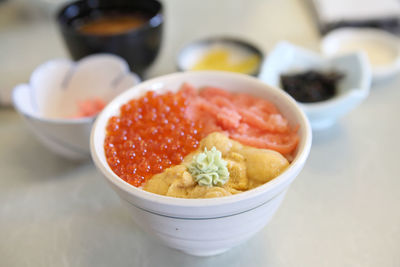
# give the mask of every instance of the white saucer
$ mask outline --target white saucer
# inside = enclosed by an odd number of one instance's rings
[[[365,54],[356,52],[330,57],[324,57],[314,52],[292,44],[287,42],[279,42],[269,54],[262,66],[259,79],[270,85],[281,88],[280,76],[283,74],[300,72],[308,70],[319,70],[324,71],[335,70],[345,75],[343,79],[338,86],[337,94],[330,99],[314,103],[298,103],[305,113],[310,121],[313,130],[321,130],[326,129],[333,125],[337,119],[345,115],[360,104],[369,94],[371,75],[369,66]]]
[[[332,31],[323,38],[321,44],[321,50],[325,55],[330,56],[346,53],[353,51],[362,51],[366,53],[370,63],[372,72],[372,78],[374,82],[383,80],[391,77],[400,72],[400,38],[392,34],[382,30],[371,28],[352,28],[348,27]]]

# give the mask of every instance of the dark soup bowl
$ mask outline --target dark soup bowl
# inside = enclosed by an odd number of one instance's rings
[[[82,0],[80,1],[70,2],[60,9],[57,15],[57,21],[69,52],[75,60],[79,59],[91,54],[100,53],[110,53],[118,55],[124,58],[128,63],[132,71],[142,75],[155,59],[159,51],[161,43],[163,19],[162,10],[162,4],[155,0],[117,0],[113,1],[105,0]]]

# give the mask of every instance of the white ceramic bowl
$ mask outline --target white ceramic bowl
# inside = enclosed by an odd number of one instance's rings
[[[186,45],[181,49],[177,58],[177,65],[178,71],[190,71],[200,59],[204,57],[208,53],[213,50],[223,50],[227,52],[230,56],[229,60],[233,63],[238,62],[247,58],[250,56],[255,56],[259,58],[259,62],[252,72],[247,74],[255,76],[259,74],[261,63],[264,57],[262,51],[253,44],[241,39],[230,37],[226,37],[222,36],[220,37],[213,37],[192,42]]]
[[[366,58],[363,53],[350,53],[329,58],[325,58],[316,53],[291,44],[287,42],[281,42],[272,50],[262,67],[259,79],[272,86],[281,87],[280,80],[280,75],[283,74],[300,72],[312,69],[324,71],[335,70],[346,75],[339,83],[337,93],[333,98],[324,101],[313,103],[299,103],[300,107],[304,110],[310,121],[313,130],[325,129],[333,125],[337,119],[349,112],[357,106],[368,96],[371,82],[371,78],[370,69]]]
[[[96,117],[71,118],[78,110],[77,102],[96,97],[100,97],[103,101],[108,102],[123,91],[140,82],[139,76],[130,72],[127,64],[122,58],[108,54],[99,54],[84,58],[76,63],[66,59],[58,59],[47,62],[35,69],[31,76],[29,84],[21,84],[15,87],[12,95],[14,107],[23,117],[30,128],[41,142],[49,149],[55,153],[70,159],[79,160],[90,158],[89,138],[92,125]]]
[[[321,45],[321,49],[324,54],[328,56],[338,55],[349,51],[356,50],[365,52],[370,59],[369,61],[372,71],[372,76],[374,81],[380,81],[391,77],[400,72],[400,38],[395,35],[379,29],[371,28],[349,28],[342,28],[329,32],[322,40]]]
[[[168,75],[146,81],[123,93],[112,101],[102,112],[98,117],[92,130],[91,139],[91,153],[95,164],[115,191],[128,206],[136,223],[145,230],[159,238],[166,245],[192,255],[205,256],[221,253],[251,237],[266,225],[278,208],[290,184],[301,170],[308,156],[311,144],[312,135],[308,120],[294,100],[281,90],[264,84],[258,80],[247,75],[213,71],[187,72]],[[273,101],[292,125],[299,125],[300,140],[294,160],[286,171],[271,181],[255,189],[239,194],[226,197],[210,199],[183,199],[163,196],[147,192],[133,186],[118,177],[110,168],[107,163],[103,146],[106,132],[105,128],[110,117],[119,114],[119,110],[122,105],[131,99],[140,97],[147,91],[152,90],[161,93],[168,90],[177,91],[184,82],[188,82],[197,88],[208,85],[215,86],[234,92],[244,92]]]

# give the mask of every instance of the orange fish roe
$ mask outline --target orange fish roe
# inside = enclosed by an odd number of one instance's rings
[[[181,163],[184,157],[198,147],[200,141],[203,136],[201,132],[202,128],[201,124],[186,119],[185,115],[191,91],[183,89],[176,93],[170,92],[160,95],[153,92],[149,92],[143,97],[139,99],[133,99],[121,107],[119,116],[111,117],[108,123],[106,136],[104,146],[107,161],[112,170],[121,178],[133,185],[137,187],[154,175],[173,165]]]

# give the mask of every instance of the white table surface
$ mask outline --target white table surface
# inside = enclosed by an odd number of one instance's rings
[[[327,131],[315,132],[310,156],[303,170],[290,188],[282,205],[273,219],[256,237],[222,255],[208,258],[192,257],[159,244],[135,225],[115,194],[97,172],[92,162],[73,163],[53,155],[39,144],[18,115],[11,108],[0,108],[0,266],[259,266],[303,266],[312,267],[361,266],[400,267],[400,175],[398,170],[400,145],[398,141],[400,129],[400,76],[383,83],[374,85],[368,98],[363,104]],[[301,1],[289,0],[214,1],[210,0],[194,1],[165,0],[166,16],[164,46],[158,59],[149,73],[150,77],[174,71],[176,54],[185,42],[207,36],[221,34],[240,36],[254,42],[267,52],[278,41],[284,39],[309,48],[317,49],[319,37],[308,10]],[[5,96],[10,85],[26,81],[35,66],[48,59],[67,55],[54,25],[37,18],[22,23],[10,17],[7,24],[1,14],[8,14],[11,9],[8,3],[0,6],[0,49],[0,89]]]

